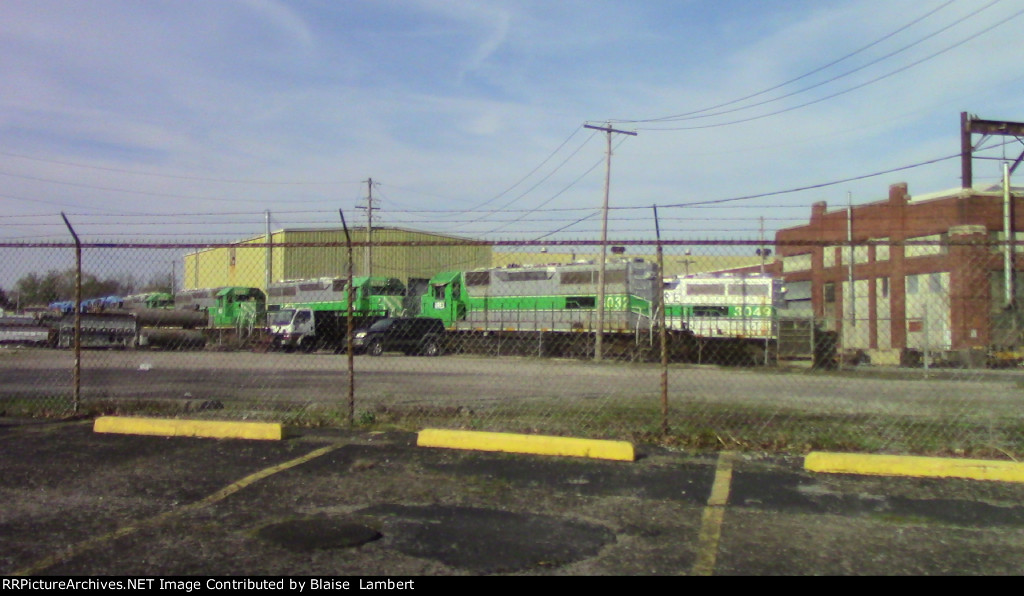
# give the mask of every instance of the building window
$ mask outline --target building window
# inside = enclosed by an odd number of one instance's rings
[[[787,256],[783,258],[783,272],[785,273],[799,271],[806,271],[811,270],[812,261],[811,260],[811,254],[801,254],[797,255]]]
[[[836,265],[836,260],[835,255],[836,247],[832,246],[826,246],[823,251],[823,266],[827,268],[832,267]]]
[[[933,273],[929,275],[929,292],[938,294],[943,292],[942,284],[942,277],[941,273]]]
[[[835,289],[835,282],[825,283],[823,288],[824,298],[824,303],[834,303],[836,294]]]
[[[906,277],[906,294],[917,294],[919,290],[919,277],[915,275],[911,275]]]
[[[908,243],[905,247],[905,256],[908,258],[946,254],[948,245],[948,233],[939,234],[909,238]]]
[[[880,277],[879,280],[879,293],[882,298],[887,298],[889,295],[889,277]]]
[[[888,261],[890,257],[890,246],[883,243],[888,241],[888,238],[882,238],[873,240],[879,243],[874,245],[875,249],[875,255],[874,257],[875,261]]]

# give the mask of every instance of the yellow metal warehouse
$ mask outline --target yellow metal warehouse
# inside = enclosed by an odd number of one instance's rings
[[[346,276],[348,269],[348,254],[343,230],[339,229],[284,229],[272,233],[270,243],[265,234],[233,244],[198,251],[185,255],[181,289],[192,289],[231,286],[257,287],[265,290],[268,278],[273,281]],[[412,280],[425,280],[442,271],[488,267],[491,263],[491,247],[471,240],[395,228],[381,228],[373,227],[370,250],[370,269],[373,276],[395,277],[407,284]],[[367,275],[366,229],[349,230],[353,245],[354,275]]]

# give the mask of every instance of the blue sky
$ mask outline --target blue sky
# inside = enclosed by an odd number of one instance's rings
[[[959,113],[966,110],[986,119],[1024,121],[1023,0],[647,1],[327,0],[4,0],[0,13],[0,242],[67,240],[59,212],[66,212],[85,239],[95,241],[228,241],[263,232],[268,209],[274,228],[336,226],[339,207],[356,223],[372,177],[378,223],[490,239],[597,239],[603,190],[605,137],[582,126],[608,122],[637,136],[616,136],[611,179],[612,237],[650,238],[650,205],[661,205],[662,229],[672,239],[755,239],[763,222],[768,232],[807,220],[810,203],[823,200],[837,206],[882,199],[891,183],[905,181],[915,195],[959,186],[958,159],[808,191],[726,203],[715,209],[667,206],[769,193],[856,177],[951,155],[959,151]],[[1000,173],[998,161],[976,161],[976,182],[994,182]],[[1024,148],[1018,142],[1004,149],[1014,159]]]

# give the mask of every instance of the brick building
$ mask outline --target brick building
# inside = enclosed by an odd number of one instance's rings
[[[888,200],[829,211],[825,202],[813,204],[809,223],[776,232],[776,251],[785,283],[793,292],[810,296],[810,309],[826,328],[840,332],[844,350],[865,350],[875,363],[895,363],[906,349],[959,353],[976,349],[1020,345],[1022,322],[1017,310],[1007,305],[1022,304],[1024,275],[1013,273],[1024,269],[1024,233],[1015,231],[1024,229],[1024,198],[1019,191],[1009,201],[1009,217],[1004,217],[1004,190],[957,189],[922,197],[909,196],[906,183],[890,185]],[[1003,231],[1009,221],[1010,235]],[[1012,256],[1007,267],[1006,252]]]

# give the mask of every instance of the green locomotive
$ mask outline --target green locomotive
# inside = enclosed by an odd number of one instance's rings
[[[267,325],[272,347],[291,351],[296,349],[309,352],[322,348],[330,348],[337,351],[343,348],[347,336],[349,307],[349,290],[347,278],[320,278],[316,279],[284,281],[271,284],[269,288],[269,308]],[[379,318],[404,314],[403,302],[406,292],[404,284],[396,278],[358,276],[353,278],[352,291],[352,327],[357,329],[370,324]]]

